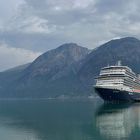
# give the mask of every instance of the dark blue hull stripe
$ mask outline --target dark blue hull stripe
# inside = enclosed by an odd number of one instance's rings
[[[95,87],[95,90],[102,99],[106,101],[140,101],[140,93],[130,92],[126,91],[122,91],[114,89],[110,89]]]

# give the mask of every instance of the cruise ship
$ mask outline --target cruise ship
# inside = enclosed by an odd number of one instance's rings
[[[96,79],[96,85],[94,86],[95,90],[101,98],[105,101],[140,101],[140,76],[136,74],[127,66],[122,66],[120,60],[117,64],[117,65],[112,66],[108,66],[101,69],[99,76]]]

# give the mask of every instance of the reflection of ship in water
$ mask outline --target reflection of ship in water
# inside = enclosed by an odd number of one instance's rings
[[[96,125],[98,130],[101,135],[102,136],[107,139],[126,139],[131,136],[132,132],[133,132],[134,128],[139,127],[140,127],[140,105],[136,104],[132,104],[130,107],[130,104],[104,104],[104,105],[100,107],[96,115]]]

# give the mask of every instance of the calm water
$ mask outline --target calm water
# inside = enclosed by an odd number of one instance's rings
[[[84,101],[73,100],[75,101],[65,100],[66,101],[58,100],[17,100],[19,101],[13,100],[0,100],[0,140],[114,140],[118,140],[120,139],[125,140],[129,139],[130,140],[136,140],[140,139],[140,104],[119,104],[115,105],[111,104],[103,104],[100,99]]]

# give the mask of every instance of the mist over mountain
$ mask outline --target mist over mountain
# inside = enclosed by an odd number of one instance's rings
[[[24,67],[18,68],[0,73],[0,97],[8,98],[12,97],[13,98],[45,98],[78,97],[87,97],[93,94],[93,85],[95,82],[94,78],[99,74],[101,68],[108,65],[114,65],[118,60],[122,60],[122,65],[126,65],[132,68],[133,72],[140,73],[140,40],[132,37],[127,37],[119,39],[112,40],[100,46],[92,51],[73,43],[64,44],[55,49],[49,51],[43,54],[30,64]]]

